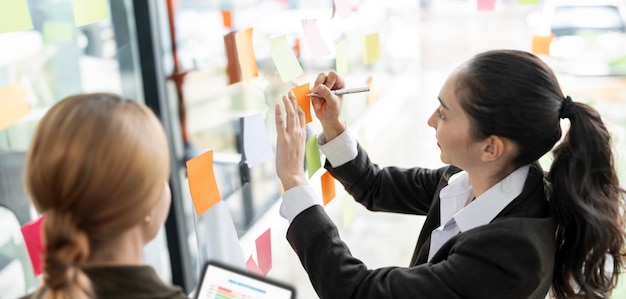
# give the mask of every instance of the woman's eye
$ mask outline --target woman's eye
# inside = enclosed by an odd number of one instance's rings
[[[445,119],[445,117],[439,108],[437,111],[437,112],[440,119]]]

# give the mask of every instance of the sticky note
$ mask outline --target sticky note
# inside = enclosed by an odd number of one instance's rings
[[[45,217],[42,216],[37,219],[27,223],[21,227],[21,233],[22,233],[31,263],[35,275],[38,275],[42,273],[43,257],[45,250],[42,237],[43,231],[43,225]]]
[[[321,168],[321,160],[320,151],[317,142],[317,135],[315,135],[307,141],[306,146],[306,161],[307,165],[308,177],[311,178],[317,170]]]
[[[294,79],[304,74],[304,72],[297,59],[290,47],[287,40],[286,35],[282,35],[270,39],[270,49],[272,58],[283,82],[286,82]]]
[[[75,28],[74,24],[70,22],[54,21],[47,21],[43,23],[43,38],[44,42],[49,43],[61,43],[72,42]]]
[[[364,41],[364,56],[363,58],[364,64],[368,64],[380,59],[380,50],[379,33],[372,33],[374,34],[369,34],[365,36]]]
[[[309,49],[314,56],[323,56],[331,53],[330,52],[326,45],[317,25],[317,20],[313,20],[309,19],[303,21],[303,29],[306,41]]]
[[[245,264],[248,271],[254,274],[260,275],[263,276],[263,273],[258,266],[251,256],[250,256],[246,262]]]
[[[21,118],[30,112],[30,108],[26,100],[26,90],[18,84],[11,84],[0,89],[0,131],[4,130],[17,122]]]
[[[255,240],[255,242],[257,253],[258,267],[262,274],[265,275],[272,269],[272,261],[271,238],[271,229],[269,228]]]
[[[188,182],[192,199],[197,216],[201,215],[221,200],[221,197],[214,173],[213,162],[213,150],[210,150],[202,154],[189,160],[186,162],[188,178]]]
[[[323,201],[324,205],[326,205],[335,198],[336,194],[335,185],[335,180],[333,176],[328,172],[325,172],[321,177],[321,184]]]
[[[352,9],[349,2],[346,0],[334,0],[333,5],[333,15],[338,14],[340,18],[345,18],[349,17],[352,13]]]
[[[12,32],[33,29],[32,21],[28,5],[27,0],[0,0],[0,33]]]
[[[312,118],[310,109],[311,105],[310,103],[311,99],[306,95],[310,93],[309,83],[308,83],[292,88],[291,90],[297,98],[299,107],[303,110],[307,124],[311,122]]]
[[[348,72],[348,59],[346,49],[346,41],[344,40],[340,40],[336,45],[335,57],[336,71],[339,75],[343,76],[347,74]]]
[[[272,150],[263,116],[260,112],[256,114],[240,118],[242,122],[243,148],[243,153],[246,164],[251,168],[257,165],[273,158],[274,154]]]
[[[78,27],[98,22],[109,18],[109,11],[108,4],[106,0],[74,0],[74,16],[75,26]]]
[[[535,54],[542,55],[549,55],[550,53],[550,46],[554,37],[553,33],[549,35],[533,35],[532,39],[532,43],[531,52]]]
[[[493,11],[495,8],[495,4],[496,0],[477,0],[477,7],[478,11]]]
[[[354,219],[355,215],[354,199],[352,197],[349,193],[346,193],[342,200],[342,210],[343,226],[344,228],[348,226],[350,222]]]
[[[229,81],[229,84],[233,84],[242,80],[241,73],[238,56],[236,41],[235,36],[237,32],[232,32],[225,35],[224,38],[225,50],[227,58],[227,65],[226,70]]]
[[[232,29],[232,16],[231,11],[227,10],[223,10],[221,11],[223,22],[223,26],[226,28]]]
[[[539,2],[539,0],[518,0],[518,3],[521,4],[538,4]]]
[[[258,76],[258,72],[256,60],[253,48],[253,44],[252,39],[253,35],[253,28],[249,28],[244,30],[240,31],[235,34],[236,46],[238,57],[238,59],[242,77],[246,82],[253,78]]]

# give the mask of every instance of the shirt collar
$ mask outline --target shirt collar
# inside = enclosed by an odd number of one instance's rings
[[[454,217],[454,220],[462,232],[487,224],[493,220],[501,211],[521,193],[527,176],[529,171],[530,166],[526,165],[517,169],[467,205],[467,203],[473,198],[473,190],[469,181],[469,177],[465,171],[460,172],[454,175],[450,178],[448,186],[444,187],[440,192],[441,224],[449,223]]]

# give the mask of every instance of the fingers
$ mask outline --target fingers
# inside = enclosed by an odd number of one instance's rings
[[[335,72],[331,70],[328,74],[322,73],[318,74],[318,75],[313,86],[324,85],[327,87],[332,90],[336,89],[340,89],[345,87],[345,83],[343,79]]]
[[[282,117],[282,113],[280,108],[280,104],[276,103],[278,104],[275,104],[275,117],[276,129],[278,134],[281,134],[282,131],[284,131],[284,123]]]
[[[296,118],[294,117],[296,114],[294,107],[290,98],[286,95],[285,94],[282,98],[283,103],[285,108],[286,116],[286,131],[290,131],[295,127],[296,123]]]

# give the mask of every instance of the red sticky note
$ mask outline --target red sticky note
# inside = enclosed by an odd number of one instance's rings
[[[188,177],[188,182],[192,199],[196,211],[197,217],[201,215],[221,200],[221,196],[219,190],[216,180],[213,167],[213,149],[206,152],[186,162]]]
[[[271,238],[271,232],[269,227],[265,232],[258,237],[255,242],[256,246],[257,253],[258,267],[265,276],[272,268],[272,261]]]
[[[300,107],[303,111],[305,115],[307,124],[311,122],[312,118],[310,108],[310,98],[306,96],[306,95],[310,93],[309,84],[308,83],[292,88],[291,90],[295,95],[298,101],[298,103]]]
[[[493,11],[495,8],[495,4],[496,0],[478,0],[478,10],[481,11]]]
[[[249,272],[259,275],[263,276],[264,275],[255,262],[252,258],[252,256],[250,256],[246,262],[246,268],[247,268]]]
[[[326,205],[332,200],[336,197],[335,182],[334,178],[329,172],[325,172],[321,177],[321,185],[324,205]]]
[[[42,239],[42,233],[44,220],[44,216],[37,219],[27,223],[21,227],[21,231],[23,236],[35,275],[38,275],[42,273],[43,257],[45,250]]]

